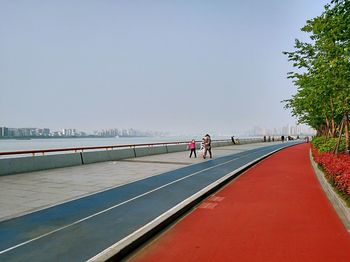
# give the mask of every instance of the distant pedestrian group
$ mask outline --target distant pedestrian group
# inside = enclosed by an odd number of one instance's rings
[[[209,153],[209,157],[212,158],[211,143],[211,138],[209,134],[207,134],[203,137],[202,142],[200,147],[200,151],[204,159],[206,159],[208,153]],[[195,139],[192,139],[188,146],[190,153],[189,157],[191,158],[193,153],[195,158],[197,157],[196,152],[196,143]]]

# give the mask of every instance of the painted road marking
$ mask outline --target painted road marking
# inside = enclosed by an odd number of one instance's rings
[[[125,201],[115,205],[76,221],[66,225],[60,227],[56,229],[38,236],[31,239],[18,244],[0,251],[0,254],[3,254],[9,251],[30,243],[63,230],[87,220],[109,211],[124,204],[128,203],[166,187],[186,179],[207,171],[227,164],[232,163],[239,159],[250,157],[254,156],[254,159],[251,163],[263,158],[265,156],[255,156],[253,154],[258,154],[262,152],[268,152],[269,155],[284,148],[286,146],[278,146],[278,148],[274,146],[270,147],[266,147],[257,149],[242,153],[237,156],[233,155],[216,159],[212,162],[210,161],[213,166],[197,171],[186,176],[163,185],[131,198]],[[250,163],[239,167],[235,169],[230,171],[229,173],[241,170]],[[226,170],[223,174],[225,178],[226,176],[227,168],[217,170]],[[220,178],[220,179],[209,185],[211,186],[224,178]],[[200,190],[192,196],[198,195],[198,193],[203,191],[203,189]],[[203,165],[196,168],[197,169],[204,166]],[[217,162],[221,162],[220,164],[216,164]],[[224,161],[228,159],[231,160]],[[186,172],[191,172],[190,170]],[[133,235],[133,233],[130,234]]]
[[[161,164],[170,164],[185,165],[189,165],[194,163],[188,162],[179,162],[173,161],[175,162],[167,161],[160,161],[144,160],[120,160],[116,162],[129,162],[140,163]]]
[[[249,162],[243,165],[238,168],[231,171],[222,177],[207,186],[175,206],[170,209],[153,220],[149,222],[126,237],[120,240],[111,246],[99,253],[87,261],[94,262],[105,261],[109,259],[141,237],[141,235],[145,234],[151,230],[170,217],[182,208],[196,199],[222,183],[231,177],[236,174],[255,163],[257,163],[261,160],[287,147],[288,146],[283,146],[276,149],[276,147],[272,148],[269,147],[268,153],[260,156]],[[257,152],[261,151],[260,149],[253,151]]]
[[[53,234],[60,231],[75,225],[109,211],[130,202],[135,200],[166,187],[173,184],[186,179],[192,177],[201,173],[212,169],[218,167],[245,157],[247,157],[252,154],[263,150],[256,150],[258,151],[251,152],[240,157],[234,158],[230,160],[213,166],[196,172],[181,178],[168,183],[156,188],[146,192],[137,196],[120,203],[110,207],[106,209],[76,221],[67,225],[63,226],[39,236],[23,242],[16,245],[0,251],[0,255],[12,250],[30,243],[45,237]]]
[[[209,199],[210,201],[221,202],[225,197],[214,196]]]
[[[145,234],[151,230],[170,217],[179,210],[199,197],[206,193],[231,177],[236,174],[255,163],[257,163],[261,160],[287,147],[285,146],[277,148],[275,146],[274,150],[270,151],[266,154],[260,156],[236,169],[233,170],[217,180],[181,202],[145,225],[135,231],[126,237],[120,240],[111,246],[96,255],[88,260],[88,262],[95,262],[106,261],[115,255],[129,245],[141,237],[141,235]],[[257,150],[254,152],[258,152],[262,150]]]
[[[213,209],[219,204],[215,203],[206,202],[204,203],[203,204],[199,206],[199,208],[206,209]]]

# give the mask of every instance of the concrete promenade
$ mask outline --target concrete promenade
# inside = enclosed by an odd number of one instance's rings
[[[126,160],[105,162],[80,166],[63,168],[4,176],[0,176],[0,221],[16,217],[55,205],[69,201],[135,181],[144,178],[152,176],[193,164],[200,163],[206,161],[199,157],[195,158],[188,158],[189,151],[180,152],[164,154],[135,158]],[[227,146],[223,147],[213,148],[214,159],[215,158],[252,149],[274,144],[279,144],[280,142],[269,143],[261,143]]]

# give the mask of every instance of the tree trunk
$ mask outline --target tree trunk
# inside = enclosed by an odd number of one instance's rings
[[[327,140],[328,138],[328,136],[331,135],[330,130],[330,126],[328,117],[326,115],[326,126],[324,128],[324,134],[326,137]]]
[[[330,100],[331,110],[331,135],[332,137],[336,137],[336,130],[334,116],[334,105],[332,97]]]
[[[343,118],[341,122],[340,128],[339,135],[335,149],[334,148],[334,153],[337,154],[338,154],[339,147],[342,136],[342,133],[344,125],[345,119]]]
[[[334,118],[332,118],[331,123],[331,135],[332,137],[336,137],[336,130]]]

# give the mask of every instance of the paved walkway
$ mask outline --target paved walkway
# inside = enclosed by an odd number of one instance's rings
[[[85,261],[90,258],[94,261],[101,261],[133,244],[135,240],[143,237],[146,233],[150,232],[179,212],[194,204],[199,199],[228,179],[235,176],[239,171],[264,157],[293,143],[283,143],[269,144],[265,143],[264,146],[238,153],[223,156],[208,160],[196,159],[199,163],[180,168],[120,186],[58,205],[37,212],[0,222],[0,261]],[[146,160],[137,160],[137,163],[146,163]],[[160,161],[151,160],[152,163]]]
[[[189,165],[206,161],[201,158],[188,158],[189,152],[172,153],[150,156],[121,161],[113,161],[73,167],[62,168],[51,170],[27,173],[5,176],[0,176],[0,221],[16,217],[75,199],[112,188],[138,180],[180,168]],[[228,146],[224,147],[213,148],[214,158],[265,146],[280,143],[277,142],[273,143],[260,143]]]
[[[350,236],[328,200],[315,176],[309,160],[309,148],[307,144],[301,144],[281,151],[258,164],[217,193],[209,198],[190,214],[169,230],[129,260],[134,261],[271,261],[319,261],[350,261]]]

